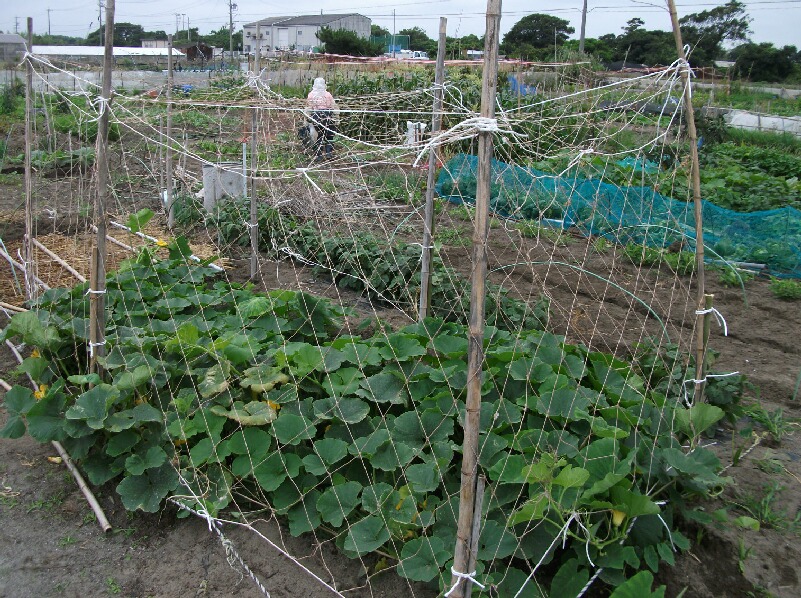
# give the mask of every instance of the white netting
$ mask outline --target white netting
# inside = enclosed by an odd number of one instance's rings
[[[297,87],[269,85],[265,72],[173,90],[169,117],[165,88],[115,94],[111,102],[100,102],[92,85],[53,86],[47,74],[60,69],[33,55],[37,109],[34,193],[38,260],[27,265],[50,290],[31,306],[40,324],[19,320],[10,333],[40,345],[36,366],[44,404],[64,415],[63,441],[96,485],[114,479],[126,508],[156,511],[168,500],[206,518],[233,556],[222,523],[248,527],[336,593],[385,588],[388,568],[400,574],[400,593],[423,596],[449,589],[458,510],[466,361],[478,134],[494,135],[485,349],[478,467],[487,480],[474,567],[453,573],[501,596],[532,596],[550,585],[581,593],[598,578],[614,584],[640,566],[653,568],[687,542],[673,526],[673,500],[717,485],[716,462],[696,443],[710,411],[685,407],[693,388],[692,345],[695,323],[693,234],[675,211],[658,211],[652,192],[688,200],[688,152],[682,129],[680,62],[653,74],[606,82],[580,64],[567,63],[545,72],[501,71],[496,119],[479,119],[480,76],[470,68],[453,68],[440,88],[425,67],[376,73],[333,67],[326,77],[339,107],[332,114],[312,114],[304,102],[314,71]],[[94,135],[103,109],[111,118],[107,315],[103,382],[87,373],[90,299],[78,276],[88,277],[96,185]],[[428,157],[437,151],[437,184],[429,320],[418,322]],[[444,94],[443,131],[429,133],[436,90]],[[538,85],[534,96],[510,92],[507,76]],[[332,547],[357,561],[360,573],[345,575]],[[24,289],[9,279],[5,301],[19,305]],[[174,188],[165,193],[167,150],[172,154]],[[251,230],[256,232],[255,276],[251,276]],[[43,248],[64,258],[77,271],[72,275]],[[23,240],[5,239],[12,258]]]

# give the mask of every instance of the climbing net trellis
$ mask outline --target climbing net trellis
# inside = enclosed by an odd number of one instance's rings
[[[472,591],[507,596],[582,595],[593,582],[618,585],[639,569],[655,569],[688,542],[673,526],[675,504],[690,493],[703,494],[719,483],[717,460],[699,444],[699,434],[723,415],[710,404],[693,405],[694,257],[686,140],[683,136],[681,62],[659,72],[606,82],[572,62],[541,78],[535,96],[515,94],[502,73],[495,119],[479,118],[480,78],[470,69],[453,69],[441,85],[428,70],[328,78],[338,106],[330,121],[333,138],[309,124],[303,90],[270,87],[258,73],[218,83],[219,87],[159,89],[98,102],[96,91],[67,91],[47,84],[48,61],[29,55],[37,84],[34,202],[38,260],[24,264],[40,284],[28,313],[12,320],[8,335],[39,347],[27,363],[42,396],[22,417],[39,440],[53,439],[36,427],[37,410],[64,416],[56,434],[96,485],[114,479],[125,507],[153,512],[168,503],[205,518],[220,535],[225,523],[249,527],[333,592],[375,591],[395,569],[398,595],[426,595],[449,590],[459,502],[474,208],[477,187],[476,138],[481,131],[495,135],[478,464],[483,494],[476,523],[474,565],[458,574],[476,583]],[[102,376],[87,373],[89,300],[85,283],[92,240],[93,138],[102,111],[110,115],[110,236]],[[428,152],[437,151],[433,243],[423,241]],[[421,253],[432,250],[429,318],[420,322]],[[359,574],[346,573],[321,547],[330,544],[360,564]],[[428,133],[436,93],[442,93],[442,132]],[[291,535],[309,539],[307,552],[287,540]],[[665,207],[656,196],[680,201]]]

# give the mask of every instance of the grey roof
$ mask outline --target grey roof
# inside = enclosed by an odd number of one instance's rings
[[[17,34],[4,34],[0,33],[0,43],[7,44],[25,44],[25,39],[21,36]]]
[[[346,14],[326,14],[304,15],[292,17],[271,17],[255,22],[246,24],[245,27],[254,27],[258,24],[265,26],[280,24],[290,26],[323,26],[343,18],[356,16],[361,17],[362,15],[355,13],[348,13]]]
[[[256,27],[257,25],[268,26],[273,25],[282,21],[287,20],[293,18],[289,16],[278,16],[276,17],[270,17],[249,23],[245,24],[244,27]]]

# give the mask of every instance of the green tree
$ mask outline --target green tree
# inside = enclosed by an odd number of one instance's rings
[[[754,81],[769,82],[784,82],[798,67],[796,61],[798,53],[795,46],[786,46],[777,49],[772,43],[747,43],[734,48],[730,53],[730,57],[735,59],[734,76]]]
[[[32,39],[33,45],[86,45],[87,41],[86,38],[58,35],[36,34],[34,32]]]
[[[369,39],[364,39],[358,36],[355,32],[346,30],[334,30],[327,28],[322,28],[319,32],[317,37],[323,43],[326,52],[334,54],[345,54],[355,56],[377,56],[383,53],[383,45],[371,42]]]
[[[211,31],[209,34],[201,36],[198,41],[202,41],[213,47],[225,49],[227,51],[229,47],[229,29],[227,25],[224,25],[215,31]],[[234,50],[242,50],[242,31],[233,33],[233,38]]]
[[[144,32],[143,26],[135,24],[122,22],[114,24],[114,45],[120,47],[141,47],[141,42]],[[101,40],[101,30],[99,28],[89,33],[85,41],[89,45],[102,45]]]
[[[700,65],[707,65],[723,55],[723,43],[746,40],[750,32],[750,24],[751,18],[745,13],[745,5],[737,0],[731,0],[725,4],[706,11],[691,14],[679,19],[684,39],[693,49],[690,62]]]
[[[371,24],[371,36],[376,37],[391,35],[390,31],[380,26],[375,24]]]
[[[574,28],[570,26],[568,21],[554,16],[536,13],[527,16],[518,21],[503,38],[502,47],[503,52],[510,55],[518,55],[518,51],[527,46],[536,49],[552,48],[556,45],[561,45],[568,39],[569,35],[575,32]]]
[[[396,35],[409,35],[409,50],[422,50],[427,51],[429,48],[432,41],[421,27],[416,26],[414,27],[401,30]]]

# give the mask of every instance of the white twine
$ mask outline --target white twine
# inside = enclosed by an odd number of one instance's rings
[[[208,525],[209,531],[214,531],[218,536],[226,554],[226,559],[229,565],[232,569],[236,569],[237,564],[247,574],[260,590],[265,597],[270,598],[270,594],[263,584],[238,553],[230,539],[226,538],[221,529],[221,525],[218,520],[214,520],[206,510],[202,508],[196,511],[182,505],[186,509],[205,519]]]
[[[519,598],[519,597],[528,583],[542,564],[547,556],[556,545],[560,538],[564,536],[563,545],[566,540],[567,529],[575,516],[575,513],[573,513],[556,536],[548,548],[543,554],[540,559],[535,565],[513,598]]]
[[[703,315],[711,313],[715,316],[718,325],[722,327],[724,332],[724,336],[728,336],[728,329],[726,321],[722,314],[716,308],[712,307],[708,309],[702,309],[694,311],[696,315]]]
[[[451,567],[451,571],[454,576],[457,577],[457,580],[444,596],[447,598],[456,590],[463,580],[468,580],[482,589],[485,589],[485,585],[479,582],[475,579],[476,571],[468,573],[463,573],[456,570],[455,568]]]
[[[687,391],[687,385],[690,384],[699,385],[705,383],[709,379],[730,377],[741,374],[739,371],[736,371],[723,374],[707,374],[701,379],[693,379],[693,378],[684,380],[683,384],[684,390],[684,400],[687,407],[692,407],[692,401],[689,397]]]
[[[106,345],[106,340],[104,339],[103,341],[94,343],[89,341],[88,346],[88,350],[90,358],[94,357],[95,351],[95,347],[104,346]]]
[[[87,289],[85,295],[93,295],[91,294],[98,295],[102,295],[107,293],[106,289],[100,290]]]
[[[455,125],[449,129],[445,129],[434,136],[420,149],[412,166],[416,167],[422,158],[424,154],[432,149],[443,145],[447,143],[452,143],[472,138],[483,132],[500,133],[511,135],[517,137],[527,137],[526,135],[513,131],[508,123],[502,129],[497,119],[479,116],[468,118]]]
[[[309,168],[296,168],[297,171],[304,175],[309,182],[319,193],[324,194],[322,190],[310,177],[308,173]]]

